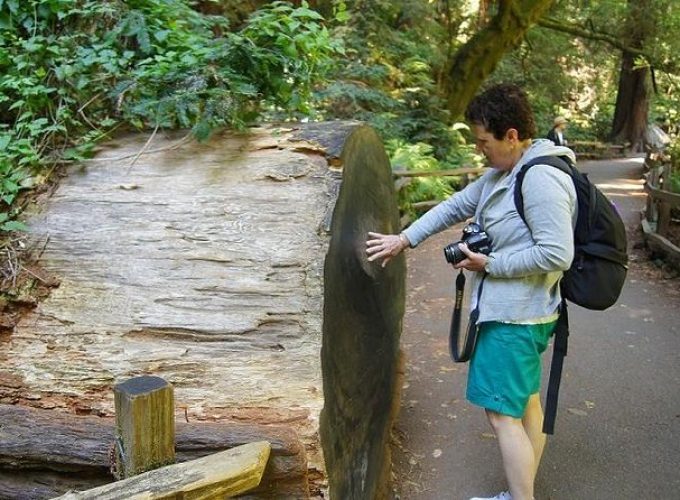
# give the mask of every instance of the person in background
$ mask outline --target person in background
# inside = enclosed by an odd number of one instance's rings
[[[567,146],[567,141],[564,135],[567,125],[567,120],[562,116],[557,116],[554,120],[554,124],[553,128],[549,131],[547,135],[547,139],[549,139],[557,146]]]
[[[491,168],[478,179],[431,210],[399,234],[368,233],[367,244],[368,261],[381,260],[383,267],[406,248],[414,248],[428,237],[472,217],[490,237],[493,249],[489,255],[473,252],[463,243],[459,248],[468,257],[453,266],[473,272],[470,311],[479,304],[479,335],[470,361],[466,397],[470,402],[484,409],[489,422],[497,437],[509,490],[485,500],[533,500],[534,482],[546,439],[542,431],[543,413],[539,396],[541,373],[541,355],[546,348],[555,326],[561,301],[559,281],[574,259],[573,229],[576,221],[576,192],[569,175],[553,167],[539,163],[528,171],[522,185],[526,224],[517,212],[514,197],[516,177],[522,165],[539,156],[574,156],[572,151],[545,139],[531,140],[536,132],[534,117],[525,92],[516,85],[503,84],[492,87],[473,99],[464,114],[475,137],[477,150],[484,154]]]

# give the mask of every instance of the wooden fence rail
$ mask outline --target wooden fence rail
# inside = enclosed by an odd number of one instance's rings
[[[461,178],[461,186],[464,187],[473,179],[483,174],[488,169],[483,167],[473,167],[465,166],[458,168],[427,171],[412,171],[400,170],[398,165],[393,172],[393,176],[395,180],[395,190],[397,193],[402,189],[410,184],[413,178],[420,177],[448,177]],[[592,159],[624,156],[628,145],[624,145],[604,143],[597,141],[575,141],[569,145],[576,153],[578,158],[583,159]],[[439,200],[428,200],[414,203],[413,202],[412,207],[417,210],[428,210],[438,204]],[[411,222],[407,217],[405,223]]]
[[[600,159],[625,156],[630,144],[616,144],[604,143],[597,141],[583,141],[571,141],[568,145],[576,154],[579,159]]]
[[[667,162],[660,163],[650,161],[649,156],[646,160],[647,171],[644,189],[647,194],[647,203],[644,217],[642,221],[642,226],[646,241],[652,252],[662,254],[673,266],[680,267],[680,248],[670,241],[668,237],[671,229],[673,209],[680,208],[680,195],[670,191],[671,164]]]
[[[460,167],[462,168],[427,171],[417,171],[393,170],[393,176],[395,184],[395,193],[397,193],[402,189],[411,183],[412,179],[418,177],[450,177],[461,178],[461,186],[464,187],[474,178],[483,174],[488,169],[483,167]],[[437,200],[428,200],[410,204],[416,210],[428,210],[437,205],[441,201]],[[408,214],[403,214],[400,221],[401,227],[407,226],[412,220]]]

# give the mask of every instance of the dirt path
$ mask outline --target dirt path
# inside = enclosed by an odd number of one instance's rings
[[[643,251],[631,247],[640,241],[638,222],[645,198],[642,188],[640,158],[602,162],[585,162],[581,166],[618,206],[629,227],[631,266],[628,282],[618,304],[603,314],[574,307],[570,308],[571,332],[570,352],[565,362],[556,433],[549,441],[537,479],[536,500],[677,498],[680,482],[677,472],[680,466],[680,330],[677,313],[680,302],[680,280],[649,262]],[[506,486],[496,441],[481,410],[464,400],[467,364],[454,364],[449,357],[447,336],[453,296],[453,270],[443,261],[442,246],[459,239],[460,229],[454,228],[428,240],[408,255],[407,307],[402,342],[408,360],[401,412],[397,425],[394,474],[398,498],[405,500],[466,499],[472,496],[495,494]],[[544,366],[543,398],[547,366]],[[549,353],[543,363],[549,365]]]

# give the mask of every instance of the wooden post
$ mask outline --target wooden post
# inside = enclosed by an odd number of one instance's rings
[[[658,209],[658,215],[657,234],[664,237],[668,234],[671,218],[671,206],[669,202],[663,199],[659,200]],[[670,183],[671,165],[666,163],[663,168],[663,185],[661,186],[663,191],[670,191]]]
[[[115,474],[118,479],[129,477],[170,464],[175,463],[175,432],[173,386],[161,378],[152,376],[140,376],[114,386],[116,421],[115,452]]]
[[[654,198],[653,194],[650,192],[647,197],[646,220],[651,224],[656,224],[658,220],[657,202]],[[647,184],[652,188],[659,188],[659,174],[657,166],[650,169],[647,175]],[[656,227],[653,228],[656,230]]]

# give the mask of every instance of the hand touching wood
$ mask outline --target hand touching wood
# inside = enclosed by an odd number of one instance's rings
[[[381,267],[385,267],[390,260],[398,255],[411,244],[403,233],[396,235],[392,234],[388,235],[374,232],[368,232],[369,238],[366,243],[367,247],[368,261],[371,262],[378,259],[382,259]]]

